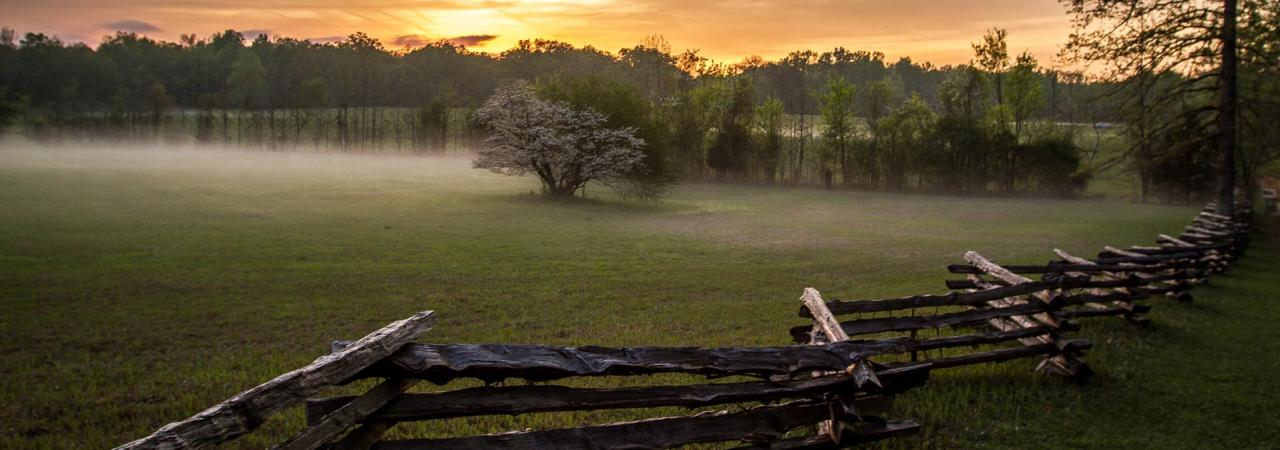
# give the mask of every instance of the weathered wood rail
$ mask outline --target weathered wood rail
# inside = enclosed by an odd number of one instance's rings
[[[124,449],[173,449],[210,447],[250,433],[279,411],[303,405],[308,426],[275,447],[280,449],[667,448],[709,443],[730,443],[752,448],[793,449],[840,448],[916,432],[920,426],[911,419],[884,420],[894,395],[924,384],[933,369],[1038,357],[1038,370],[1082,381],[1092,373],[1082,357],[1091,342],[1067,336],[1080,328],[1075,319],[1113,315],[1141,325],[1150,306],[1141,302],[1159,294],[1190,302],[1189,289],[1228,269],[1247,247],[1251,215],[1245,207],[1237,217],[1221,217],[1210,204],[1178,236],[1158,235],[1156,247],[1105,248],[1092,260],[1055,249],[1055,259],[1041,265],[1001,265],[973,251],[964,255],[965,263],[947,267],[964,279],[945,281],[951,293],[868,300],[824,300],[816,289],[804,289],[800,314],[812,322],[789,330],[798,345],[770,347],[566,347],[502,344],[424,344],[412,342],[433,327],[435,316],[430,310],[391,324],[356,341],[334,341],[328,355],[119,448]],[[469,417],[626,409],[639,411],[672,407],[725,409],[617,423],[590,424],[559,429],[519,430],[496,434],[384,440],[395,424]],[[698,381],[692,384],[591,388],[535,383],[561,382],[584,377],[646,377],[659,374],[683,374],[688,377],[733,378],[727,382]],[[360,396],[319,397],[326,389],[364,379],[382,380]],[[485,386],[410,393],[420,381],[445,387],[459,379],[481,380]]]
[[[693,444],[726,442],[762,448],[836,448],[912,433],[920,428],[913,420],[882,420],[895,394],[925,383],[931,364],[879,365],[866,358],[889,351],[889,347],[845,341],[809,346],[703,348],[691,347],[565,347],[499,344],[420,344],[410,342],[431,327],[435,314],[425,311],[356,341],[335,341],[331,353],[308,366],[246,391],[189,419],[163,427],[154,434],[121,446],[126,449],[200,448],[226,442],[254,430],[276,412],[305,403],[308,427],[276,447],[281,449],[524,448],[667,448]],[[397,423],[468,417],[578,411],[680,407],[695,409],[724,406],[729,409],[619,423],[594,424],[554,430],[523,430],[487,435],[384,441],[383,435]],[[504,381],[550,382],[582,377],[637,377],[671,373],[756,380],[616,388],[586,388],[558,385],[503,385]],[[324,388],[371,378],[383,379],[363,395],[315,398]],[[482,380],[486,386],[433,392],[406,392],[420,380],[443,386],[460,379]],[[821,425],[821,433],[804,436],[797,429]]]
[[[790,333],[796,342],[832,341],[825,329],[837,329],[853,342],[884,349],[876,355],[897,354],[911,362],[928,362],[935,369],[1024,358],[1040,358],[1037,369],[1081,381],[1092,373],[1081,357],[1091,345],[1087,340],[1069,338],[1067,334],[1080,328],[1077,319],[1096,317],[1119,317],[1139,326],[1150,321],[1144,315],[1152,307],[1144,302],[1159,294],[1189,303],[1192,287],[1206,283],[1211,276],[1225,272],[1247,247],[1252,213],[1241,205],[1235,218],[1218,215],[1212,203],[1200,212],[1179,236],[1157,235],[1155,247],[1134,246],[1124,250],[1107,246],[1092,260],[1055,249],[1055,259],[1039,265],[999,264],[973,251],[964,254],[965,263],[947,266],[949,272],[965,278],[946,280],[947,294],[861,300],[805,301],[799,316],[813,319],[813,324],[791,327]]]

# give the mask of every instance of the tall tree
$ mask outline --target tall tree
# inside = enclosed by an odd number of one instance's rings
[[[716,131],[710,146],[707,151],[707,166],[715,170],[717,174],[723,176],[729,174],[743,175],[750,172],[750,157],[754,152],[751,134],[754,117],[754,91],[749,79],[745,78],[727,80],[723,106],[719,108],[720,114]]]
[[[669,130],[653,110],[653,106],[638,87],[628,82],[594,75],[580,77],[557,76],[539,80],[537,89],[540,96],[549,100],[564,101],[577,108],[594,110],[607,116],[604,126],[611,128],[627,128],[635,130],[635,135],[646,143],[641,150],[645,155],[643,165],[627,177],[630,183],[624,194],[645,197],[657,197],[677,179],[670,155],[671,139]]]
[[[1240,134],[1243,138],[1240,143],[1239,161],[1241,180],[1247,198],[1252,200],[1257,192],[1259,172],[1264,167],[1280,159],[1280,127],[1274,126],[1275,118],[1280,116],[1280,2],[1271,1],[1255,5],[1246,3],[1239,28],[1240,68],[1239,78],[1241,98],[1240,117]]]
[[[763,132],[761,137],[762,141],[759,146],[760,154],[760,168],[765,180],[772,183],[778,174],[778,164],[782,149],[782,124],[785,110],[781,101],[775,97],[770,97],[756,109],[756,122]]]
[[[992,28],[982,37],[982,42],[972,44],[975,56],[973,65],[987,73],[992,79],[995,91],[996,104],[1004,104],[1004,76],[1010,65],[1006,38],[1007,30],[999,28]]]
[[[1023,138],[1024,126],[1029,118],[1044,107],[1044,92],[1041,82],[1041,77],[1037,70],[1038,64],[1035,58],[1025,51],[1016,58],[1016,62],[1009,72],[1007,83],[1007,103],[1013,116],[1015,137]]]
[[[825,92],[820,98],[819,108],[824,125],[823,136],[826,141],[828,157],[823,159],[836,162],[840,171],[843,185],[851,185],[854,177],[853,142],[855,136],[854,129],[854,119],[856,104],[855,86],[843,77],[836,76],[829,79],[825,87]]]
[[[884,150],[881,154],[889,188],[902,189],[906,187],[907,175],[913,167],[919,168],[934,146],[929,142],[937,127],[937,116],[928,106],[919,95],[914,94],[876,125],[881,128],[880,133]]]
[[[1163,124],[1155,133],[1175,134],[1188,139],[1158,139],[1180,145],[1213,147],[1216,151],[1217,175],[1216,197],[1223,214],[1230,214],[1234,211],[1235,159],[1238,147],[1237,17],[1239,13],[1237,0],[1225,0],[1221,3],[1196,0],[1060,0],[1068,7],[1076,29],[1066,49],[1068,54],[1081,61],[1105,63],[1109,70],[1104,74],[1114,81],[1125,81],[1140,75],[1158,77],[1171,73],[1181,80],[1144,109],[1175,108],[1183,112],[1176,120]],[[1217,92],[1213,100],[1201,101],[1200,93]],[[1204,103],[1194,108],[1181,108],[1179,103]],[[1263,2],[1246,2],[1255,11]]]
[[[268,95],[267,84],[264,78],[265,71],[259,57],[253,52],[247,49],[241,49],[231,67],[231,71],[227,81],[227,96],[232,104],[238,108],[237,132],[238,140],[243,127],[243,111],[257,112],[264,104]]]
[[[1234,216],[1235,202],[1234,192],[1235,188],[1235,156],[1238,148],[1237,111],[1238,107],[1237,46],[1237,0],[1224,0],[1223,17],[1220,34],[1221,46],[1221,60],[1219,86],[1219,106],[1217,138],[1218,154],[1217,197],[1220,213],[1229,216]]]

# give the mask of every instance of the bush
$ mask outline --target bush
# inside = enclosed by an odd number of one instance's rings
[[[1060,196],[1072,196],[1083,190],[1089,177],[1080,171],[1081,165],[1080,149],[1076,146],[1069,135],[1050,135],[1018,146],[1017,152],[1023,156],[1019,160],[1028,179],[1029,190],[1046,194]]]

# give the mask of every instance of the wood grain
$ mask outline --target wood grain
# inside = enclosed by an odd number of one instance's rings
[[[394,353],[406,344],[431,328],[436,320],[432,311],[423,311],[409,318],[392,323],[354,342],[340,352],[322,356],[307,366],[281,375],[263,384],[243,392],[188,419],[167,425],[148,436],[123,445],[119,449],[178,449],[210,446],[236,438],[257,428],[271,415],[287,407],[301,403],[309,396],[316,394],[321,389],[341,382]]]

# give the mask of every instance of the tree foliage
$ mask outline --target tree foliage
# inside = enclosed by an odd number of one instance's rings
[[[1127,161],[1141,176],[1145,199],[1148,185],[1165,185],[1168,180],[1186,179],[1188,183],[1175,189],[1186,193],[1200,190],[1196,178],[1174,177],[1155,172],[1169,166],[1156,162],[1169,160],[1169,155],[1181,155],[1183,160],[1217,161],[1216,197],[1227,208],[1231,208],[1237,170],[1244,173],[1246,190],[1251,186],[1251,167],[1238,167],[1237,154],[1268,138],[1247,122],[1257,117],[1250,111],[1260,111],[1276,101],[1276,92],[1251,83],[1252,74],[1274,73],[1279,61],[1274,32],[1278,18],[1276,2],[1227,0],[1222,2],[1194,0],[1063,0],[1072,16],[1076,30],[1064,54],[1076,61],[1103,63],[1105,78],[1123,87],[1114,93],[1126,107],[1118,109],[1125,121],[1133,124]],[[1189,155],[1204,151],[1216,156],[1212,158]]]
[[[826,142],[827,163],[838,166],[845,184],[850,184],[854,177],[855,164],[854,159],[855,120],[856,106],[856,90],[853,84],[839,76],[830,78],[825,87],[825,92],[820,98],[819,110],[825,127],[822,134]]]
[[[607,128],[608,116],[595,110],[578,108],[566,102],[539,98],[533,86],[526,82],[519,81],[498,89],[476,113],[476,118],[488,127],[490,134],[484,141],[485,146],[474,161],[473,166],[508,175],[536,174],[542,182],[545,194],[560,197],[571,197],[592,181],[620,187],[642,164],[645,156],[641,149],[645,143],[634,135],[635,128]]]
[[[778,98],[770,97],[756,109],[756,123],[762,131],[761,141],[758,145],[760,157],[759,161],[761,171],[766,181],[772,183],[778,174],[779,159],[782,155],[783,147],[783,129],[784,107],[782,102]]]
[[[630,173],[626,194],[641,197],[659,196],[676,181],[678,174],[671,160],[671,131],[654,106],[636,85],[624,81],[593,75],[579,77],[560,75],[541,80],[536,87],[540,96],[550,100],[564,101],[577,108],[594,110],[607,116],[606,127],[634,129],[636,136],[645,142],[643,166]]]

